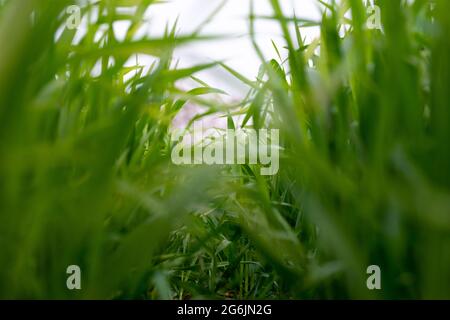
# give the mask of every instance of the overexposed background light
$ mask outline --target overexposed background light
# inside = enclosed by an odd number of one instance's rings
[[[216,61],[222,61],[250,79],[255,79],[261,63],[251,43],[249,35],[249,24],[248,19],[250,12],[250,0],[228,0],[220,11],[202,30],[203,35],[225,35],[228,39],[199,42],[176,50],[175,58],[179,60],[179,67],[185,67],[195,64]],[[163,34],[167,25],[172,26],[177,20],[177,29],[180,34],[189,34],[198,28],[222,2],[222,0],[171,0],[168,2],[152,6],[148,13],[149,26],[148,31],[151,35],[159,36]],[[277,45],[283,56],[285,44],[281,35],[281,29],[277,23],[269,20],[257,20],[256,25],[256,39],[266,59],[277,57],[272,41]],[[280,0],[285,15],[314,20],[320,20],[320,12],[317,0]],[[244,94],[246,89],[240,83],[221,68],[216,68],[201,73],[200,77],[211,85],[227,89],[231,94],[240,96]],[[268,16],[273,15],[273,10],[268,0],[254,0],[254,15],[261,16]],[[303,28],[301,34],[309,40],[319,35],[318,28]]]

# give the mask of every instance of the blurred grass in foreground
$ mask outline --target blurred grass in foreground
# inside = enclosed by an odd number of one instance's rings
[[[176,24],[161,38],[136,37],[147,9],[158,11],[153,1],[104,1],[83,8],[83,15],[103,12],[101,19],[88,24],[87,33],[78,44],[73,41],[76,31],[63,28],[68,1],[31,1],[17,0],[0,2],[0,298],[8,298],[238,298],[450,298],[450,149],[448,145],[450,112],[449,67],[450,2],[443,0],[379,0],[384,31],[366,29],[367,10],[361,0],[350,0],[324,7],[320,39],[305,44],[300,30],[315,23],[283,15],[278,0],[271,0],[273,17],[249,17],[251,36],[255,19],[277,19],[286,40],[286,47],[277,49],[286,61],[266,60],[254,44],[263,61],[260,73],[256,80],[246,79],[226,65],[221,65],[251,88],[246,99],[238,105],[222,106],[201,95],[220,92],[195,78],[200,89],[182,92],[175,83],[213,65],[177,70],[172,59],[173,48],[195,41],[207,41],[214,37],[176,36]],[[262,178],[254,165],[218,167],[175,167],[170,160],[170,124],[187,100],[206,106],[211,114],[224,110],[231,115],[244,115],[244,123],[234,123],[230,116],[228,125],[281,128],[283,150],[279,175]],[[373,263],[382,269],[382,290],[373,292],[366,288],[366,268]],[[66,289],[67,265],[78,264],[82,271],[82,291],[70,291]],[[137,52],[157,58],[150,69],[125,65]],[[113,24],[121,19],[132,22],[123,41],[114,37]],[[118,13],[117,6],[137,6],[135,14]],[[290,33],[292,24],[299,26],[295,35]]]

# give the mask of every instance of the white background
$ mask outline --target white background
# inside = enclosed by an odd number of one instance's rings
[[[257,56],[248,35],[249,31],[248,18],[250,10],[250,0],[228,0],[220,12],[203,30],[204,35],[223,35],[230,36],[229,40],[213,41],[207,41],[176,50],[176,57],[180,62],[181,67],[213,61],[223,61],[230,66],[249,78],[254,79],[259,69],[261,62]],[[161,35],[168,22],[171,26],[178,18],[178,26],[179,34],[186,34],[195,30],[220,4],[223,0],[172,0],[168,3],[153,5],[148,14],[149,24],[149,33],[153,35]],[[274,41],[283,55],[284,51],[284,42],[281,36],[281,31],[277,23],[266,20],[259,20],[256,25],[257,41],[264,54],[266,59],[276,58],[276,54],[271,41]],[[296,17],[316,20],[320,20],[320,12],[317,0],[280,0],[285,16],[294,16],[294,11]],[[237,81],[220,68],[215,69],[200,73],[199,77],[211,85],[226,89],[234,96],[242,96],[246,89]],[[272,9],[268,0],[254,0],[255,15],[273,15]],[[314,28],[302,28],[302,35],[310,39],[318,35],[318,30]]]

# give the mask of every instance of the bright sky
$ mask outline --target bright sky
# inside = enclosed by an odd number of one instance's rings
[[[203,29],[205,34],[233,35],[229,40],[203,42],[180,49],[176,53],[176,57],[180,59],[180,66],[187,66],[196,63],[202,63],[220,60],[225,62],[230,66],[246,76],[254,79],[260,66],[260,62],[251,44],[248,34],[248,21],[250,0],[229,0],[217,16]],[[181,33],[188,33],[194,30],[218,7],[222,0],[171,0],[167,3],[153,6],[149,13],[150,21],[150,34],[159,35],[163,32],[167,22],[172,24],[178,17],[178,28]],[[279,26],[273,22],[264,20],[256,23],[257,40],[266,58],[276,58],[276,53],[271,42],[273,39],[282,52],[284,42],[280,36],[281,32]],[[281,0],[280,2],[286,15],[291,16],[295,15],[299,18],[305,18],[318,20],[320,16],[316,0]],[[219,68],[214,70],[201,73],[201,78],[212,85],[227,89],[233,95],[241,95],[245,93],[245,89],[233,78]],[[268,0],[254,0],[255,15],[272,15],[272,10]],[[307,28],[302,31],[304,36],[311,38],[318,35],[318,30],[314,28]]]

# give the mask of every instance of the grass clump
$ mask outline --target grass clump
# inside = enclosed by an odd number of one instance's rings
[[[138,298],[151,299],[220,298],[260,299],[273,298],[450,298],[450,156],[447,139],[450,135],[449,49],[450,5],[447,0],[375,0],[381,11],[382,30],[368,29],[366,4],[359,0],[324,3],[321,22],[304,21],[283,13],[278,0],[270,0],[274,16],[262,18],[277,20],[287,44],[278,50],[281,60],[266,60],[254,40],[255,49],[263,62],[257,79],[247,79],[226,65],[221,65],[250,88],[248,96],[239,105],[219,105],[204,94],[220,91],[195,78],[195,74],[216,64],[177,69],[172,57],[175,47],[212,38],[196,34],[179,36],[174,25],[160,39],[138,35],[146,10],[156,10],[155,1],[105,1],[82,6],[85,17],[100,11],[100,18],[87,23],[87,32],[78,42],[75,30],[64,28],[64,11],[70,1],[1,1],[0,12],[0,141],[0,298]],[[204,166],[177,167],[171,163],[171,122],[188,100],[207,108],[206,114],[229,113],[228,127],[280,128],[282,149],[279,174],[269,177],[261,176],[258,165]],[[83,290],[70,292],[66,286],[66,266],[78,264],[83,272]],[[382,271],[382,291],[369,291],[366,286],[368,265],[379,265]],[[321,27],[321,38],[305,44],[301,29],[315,24]],[[138,53],[152,56],[156,62],[148,68],[128,63]],[[126,19],[131,23],[123,40],[114,36],[113,24]],[[187,78],[196,79],[199,88],[184,92],[177,84]],[[135,5],[134,14],[119,13],[118,6]],[[249,18],[251,39],[254,35],[255,14]],[[239,123],[233,115],[244,115]]]

